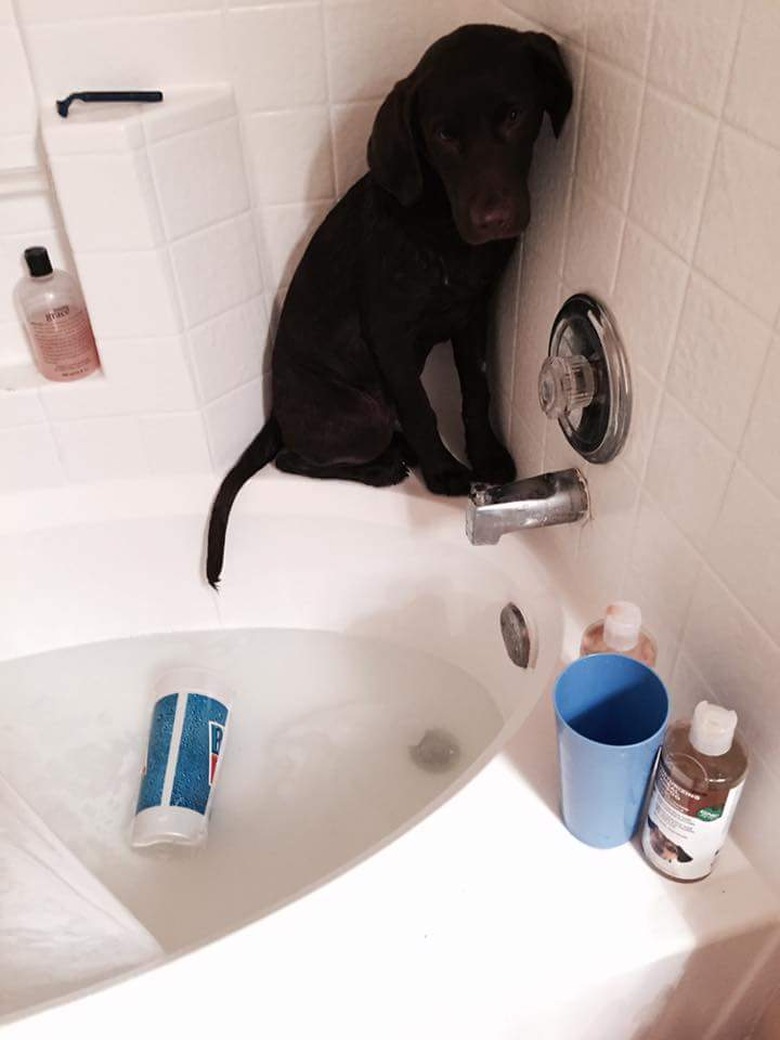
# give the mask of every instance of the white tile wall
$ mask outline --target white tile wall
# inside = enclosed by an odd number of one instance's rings
[[[199,410],[187,413],[145,415],[139,419],[141,440],[152,474],[202,472],[210,467],[210,456],[204,418]]]
[[[727,127],[723,127],[718,143],[702,220],[696,258],[697,265],[715,281],[769,323],[774,321],[780,308],[780,280],[776,277],[778,253],[780,249],[780,222],[771,218],[780,205],[780,150]]]
[[[688,411],[669,394],[665,394],[651,448],[645,482],[646,487],[667,515],[673,517],[683,533],[699,548],[705,547],[733,469],[733,454]],[[685,452],[678,452],[681,444],[687,445]]]
[[[700,111],[650,88],[645,95],[638,149],[636,153],[631,192],[630,213],[634,220],[683,257],[689,258],[693,249],[717,131],[717,120],[702,115]]]
[[[322,15],[319,3],[308,3],[297,5],[259,7],[231,10],[227,15],[227,26],[231,73],[243,111],[261,111],[327,103],[328,94]]]
[[[0,425],[10,428],[36,423],[57,448],[57,465],[41,465],[37,471],[40,484],[66,479],[84,481],[141,474],[206,470],[212,466],[206,405],[258,379],[264,368],[268,319],[236,108],[229,86],[169,92],[164,106],[113,106],[75,109],[66,124],[51,112],[43,115],[43,132],[53,177],[102,358],[102,373],[65,388],[22,374],[28,388],[19,387],[19,370],[1,369],[18,389],[0,395]],[[2,461],[11,481],[19,484],[25,441],[5,439]],[[18,277],[18,254],[30,240],[14,233],[1,256]],[[262,395],[255,397],[254,425],[262,418]],[[36,208],[28,204],[27,222],[15,205],[16,218],[28,223]],[[245,432],[248,423],[236,415],[234,428]],[[35,484],[35,466],[24,481]],[[36,442],[36,458],[45,450]]]
[[[366,150],[370,131],[380,103],[378,99],[374,101],[332,105],[332,121],[336,190],[340,197],[367,171]]]
[[[604,297],[612,286],[617,268],[624,222],[622,211],[594,191],[582,184],[576,184],[573,193],[564,266],[564,278],[568,284]]]
[[[726,105],[726,115],[729,120],[775,146],[780,147],[780,109],[777,103],[780,92],[780,66],[776,59],[777,40],[780,33],[780,6],[773,0],[747,0]]]
[[[154,192],[148,158],[144,151],[134,150],[117,153],[55,156],[50,153],[49,161],[56,180],[58,200],[67,217],[67,229],[71,246],[79,253],[93,251],[105,252],[154,249],[163,242],[163,230],[154,201]],[[117,206],[117,199],[122,199],[122,206]]]
[[[233,117],[159,141],[151,150],[150,158],[154,173],[154,183],[159,194],[159,204],[168,239],[177,239],[243,213],[250,207],[237,119]]]
[[[258,431],[261,425],[260,416],[265,414],[268,390],[267,381],[257,378],[222,396],[210,403],[205,410],[208,436],[213,460],[218,470],[223,470],[232,464]]]
[[[557,31],[574,68],[586,52],[571,205],[562,193],[556,200],[566,231],[550,233],[549,201],[540,190],[544,227],[526,234],[516,302],[517,330],[498,345],[514,369],[514,386],[508,435],[522,470],[533,471],[539,463],[569,464],[558,427],[529,418],[542,338],[557,301],[573,290],[593,289],[612,310],[629,352],[636,398],[632,432],[624,455],[603,470],[588,466],[594,518],[575,538],[544,531],[535,543],[587,614],[596,617],[612,597],[636,598],[663,648],[659,664],[679,711],[686,711],[702,696],[735,706],[759,763],[734,826],[745,847],[775,880],[780,879],[780,855],[767,827],[756,827],[780,795],[780,718],[775,691],[780,658],[780,435],[777,402],[780,397],[780,220],[780,123],[778,119],[780,9],[774,0],[621,0],[541,4],[534,0],[505,0],[537,28]],[[559,159],[554,145],[537,151],[534,185],[548,182]],[[504,292],[502,329],[507,330],[514,299]]]
[[[266,259],[269,266],[268,272],[270,285],[274,289],[288,285],[307,244],[331,207],[329,203],[294,203],[294,204],[266,207],[262,214],[262,219],[267,251]]]
[[[51,431],[45,424],[37,422],[33,425],[23,425],[0,430],[0,480],[4,489],[15,490],[38,487],[42,484],[54,487],[65,482],[65,475],[56,443]]]
[[[262,204],[297,203],[301,201],[331,200],[335,194],[334,170],[330,158],[331,143],[330,124],[330,112],[326,104],[296,110],[254,113],[246,121],[246,137],[248,150],[252,158],[253,180],[256,200]]]
[[[688,266],[660,241],[633,223],[628,223],[622,241],[622,250],[614,294],[615,311],[620,317],[622,334],[631,345],[633,362],[640,365],[657,379],[662,379],[668,366],[675,333],[677,329],[688,278]]]
[[[670,391],[724,443],[733,450],[737,448],[745,428],[768,347],[772,330],[762,321],[707,279],[694,272],[691,276],[667,381]]]
[[[638,3],[634,0],[590,0],[588,12],[588,49],[619,66],[641,75],[645,68],[651,35],[653,7],[651,3]]]
[[[729,76],[740,19],[742,4],[731,0],[687,0],[683,5],[674,0],[657,0],[652,48],[648,72],[650,81],[670,93],[715,114],[720,113]]]
[[[94,331],[99,342],[105,339],[135,337],[139,338],[176,334],[182,327],[173,292],[172,275],[166,253],[162,250],[148,251],[110,252],[86,251],[76,253],[78,268]],[[71,227],[75,222],[68,216],[65,227]]]
[[[407,17],[399,17],[399,11],[391,4],[365,3],[335,3],[326,6],[325,13],[331,99],[337,102],[346,102],[384,97],[393,85],[413,68],[421,54],[419,28],[409,10],[403,12]]]
[[[205,403],[209,403],[229,392],[257,378],[267,367],[266,358],[270,353],[268,341],[269,320],[265,300],[260,297],[255,297],[248,302],[226,311],[217,317],[193,328],[190,333],[190,341],[200,399]]]
[[[72,482],[93,481],[113,477],[118,479],[144,476],[150,472],[147,456],[138,434],[138,420],[131,417],[114,416],[53,423],[53,429],[67,477]]]
[[[770,350],[766,366],[760,378],[760,385],[753,406],[741,450],[741,459],[756,476],[765,481],[774,493],[780,497],[780,468],[777,461],[777,447],[780,442],[780,409],[777,404],[780,399],[780,337],[776,337]]]
[[[637,597],[663,645],[662,668],[681,706],[704,692],[738,707],[763,764],[746,796],[745,819],[760,819],[760,803],[780,793],[780,721],[772,700],[780,647],[776,537],[780,491],[777,403],[780,392],[780,126],[777,101],[780,18],[775,0],[453,0],[242,2],[207,0],[76,0],[66,8],[52,0],[17,0],[37,92],[44,104],[74,88],[188,86],[192,103],[165,106],[142,126],[83,111],[80,118],[95,124],[86,144],[59,125],[54,170],[104,353],[104,375],[80,387],[46,387],[0,396],[0,479],[5,487],[143,471],[229,465],[260,424],[268,383],[266,344],[269,322],[306,242],[332,203],[365,169],[365,139],[384,91],[410,69],[429,40],[462,21],[489,20],[558,34],[575,78],[575,108],[560,142],[546,128],[535,152],[532,225],[525,238],[523,261],[500,293],[497,410],[522,472],[572,464],[572,454],[556,427],[543,420],[535,400],[536,376],[554,314],[569,291],[591,289],[611,307],[630,351],[636,399],[632,433],[624,456],[605,470],[589,466],[594,518],[589,527],[536,533],[534,543],[594,617],[612,596]],[[18,256],[32,235],[70,260],[55,218],[40,199],[0,199],[0,362],[18,362],[26,353],[7,291],[19,275]],[[20,101],[0,122],[0,160],[33,154],[28,81],[9,5],[0,8],[0,78],[13,80]],[[780,871],[777,854],[754,833],[742,835],[764,865]],[[121,208],[97,196],[101,173],[123,192]],[[233,82],[239,118],[229,92],[211,90],[220,80]]]
[[[642,97],[642,85],[638,79],[588,53],[583,89],[583,100],[577,161],[578,181],[589,188],[598,190],[605,200],[619,207],[624,207],[629,187],[633,153],[633,145],[639,123]]]
[[[37,105],[28,74],[26,58],[17,26],[12,18],[11,21],[0,22],[0,93],[5,102],[0,107],[0,136],[33,135],[37,117]]]
[[[186,12],[134,17],[108,15],[100,18],[71,20],[68,9],[52,0],[48,21],[35,22],[24,20],[33,78],[40,98],[48,103],[75,90],[128,89],[154,89],[172,84],[199,84],[225,81],[227,69],[221,11]]]

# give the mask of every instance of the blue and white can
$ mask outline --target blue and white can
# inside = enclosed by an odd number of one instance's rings
[[[232,693],[216,673],[197,668],[181,668],[165,672],[155,684],[155,702],[133,826],[132,841],[133,846],[146,846],[161,843],[196,845],[205,840],[214,788],[219,775],[232,703]]]

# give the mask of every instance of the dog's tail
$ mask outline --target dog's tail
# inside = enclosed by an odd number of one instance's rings
[[[215,498],[210,515],[207,539],[206,577],[210,585],[216,589],[218,584],[223,564],[226,533],[230,510],[239,491],[252,476],[272,460],[282,447],[281,431],[275,418],[271,416],[225,477]]]

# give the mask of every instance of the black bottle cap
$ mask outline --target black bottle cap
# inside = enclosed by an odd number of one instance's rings
[[[51,274],[53,270],[51,262],[46,248],[41,246],[27,248],[24,252],[24,256],[30,273],[32,277],[42,277]]]

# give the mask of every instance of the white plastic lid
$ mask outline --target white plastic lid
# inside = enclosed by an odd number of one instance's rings
[[[702,754],[710,756],[719,756],[728,752],[732,745],[737,722],[737,712],[701,700],[697,705],[694,711],[689,737],[691,745]]]
[[[642,620],[641,609],[635,604],[628,601],[616,601],[608,606],[605,613],[603,638],[606,646],[615,651],[623,652],[633,649],[639,641]]]
[[[152,806],[143,810],[135,816],[132,829],[131,844],[136,847],[144,847],[161,843],[181,845],[198,845],[206,838],[207,822],[204,815],[188,808],[179,806]]]

